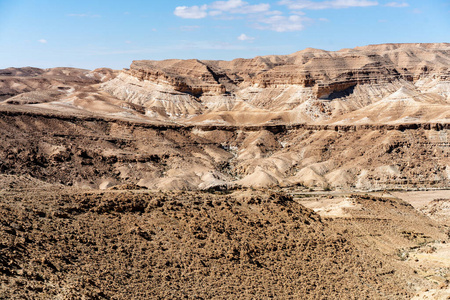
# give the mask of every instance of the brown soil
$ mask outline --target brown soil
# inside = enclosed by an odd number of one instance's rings
[[[352,241],[359,247],[365,247],[383,253],[384,257],[396,262],[395,271],[403,274],[404,278],[408,280],[408,285],[416,290],[413,299],[448,299],[450,289],[449,285],[450,275],[449,246],[450,230],[448,220],[448,201],[444,199],[432,200],[437,195],[448,195],[449,191],[430,191],[426,192],[390,192],[402,196],[403,200],[389,196],[380,197],[380,192],[377,196],[363,195],[309,195],[305,198],[299,198],[298,202],[312,209],[325,218],[335,230],[343,230],[353,237]],[[420,211],[417,207],[421,207]]]
[[[407,285],[408,278],[396,270],[395,263],[355,241],[353,236],[296,202],[291,197],[273,192],[239,191],[226,195],[186,192],[173,192],[159,193],[142,190],[80,191],[56,188],[18,191],[14,187],[1,191],[0,216],[0,265],[2,298],[115,299],[145,298],[160,299],[227,299],[231,298],[248,299],[323,299],[327,298],[362,299],[404,299],[415,291]]]

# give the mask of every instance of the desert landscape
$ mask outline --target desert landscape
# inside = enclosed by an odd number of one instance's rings
[[[308,48],[289,55],[260,56],[250,59],[133,61],[128,69],[10,68],[0,70],[0,299],[450,299],[450,66],[450,43],[383,44],[331,51]]]

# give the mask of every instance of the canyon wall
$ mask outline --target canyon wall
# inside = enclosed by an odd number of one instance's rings
[[[0,151],[0,171],[5,174],[21,176],[27,174],[45,181],[92,187],[107,186],[124,183],[138,184],[153,189],[216,189],[236,187],[288,187],[352,189],[364,190],[394,188],[449,187],[450,169],[448,135],[450,125],[450,44],[436,44],[396,44],[374,45],[332,52],[315,49],[306,49],[290,55],[268,56],[228,61],[196,60],[134,61],[128,70],[114,71],[109,69],[83,70],[68,68],[41,69],[31,68],[11,68],[0,71],[0,110],[3,142]]]

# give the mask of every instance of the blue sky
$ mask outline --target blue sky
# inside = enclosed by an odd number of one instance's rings
[[[177,0],[171,1],[131,0],[123,1],[101,0],[0,0],[0,68],[30,66],[45,68],[49,67],[64,66],[92,69],[99,67],[107,67],[119,69],[128,67],[133,60],[148,59],[188,58],[229,60],[240,57],[248,58],[260,55],[279,54],[288,54],[310,47],[328,50],[336,50],[371,44],[402,42],[450,42],[450,0],[267,0]]]

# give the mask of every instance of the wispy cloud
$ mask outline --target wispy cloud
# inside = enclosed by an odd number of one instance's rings
[[[180,6],[175,8],[174,14],[179,17],[189,19],[200,19],[204,18],[208,15],[207,11],[207,7],[208,6],[204,5],[202,6],[193,6],[189,7],[185,6]]]
[[[247,3],[241,0],[231,0],[227,1],[218,1],[214,2],[210,5],[209,6],[210,9],[214,9],[224,11],[229,11],[240,7],[246,4],[248,4]]]
[[[247,2],[240,0],[230,0],[226,1],[216,1],[209,4],[205,4],[198,6],[180,6],[175,8],[174,14],[179,17],[183,18],[192,19],[199,19],[204,18],[208,16],[218,16],[224,13],[237,14],[254,14],[268,12],[270,9],[270,4],[264,3],[257,4],[251,5]]]
[[[303,14],[300,12],[295,12],[288,16],[284,16],[283,13],[277,10],[271,10],[270,4],[265,3],[253,4],[251,5],[247,2],[240,0],[228,0],[226,1],[216,1],[209,4],[198,5],[189,7],[185,6],[176,7],[174,13],[178,17],[190,19],[200,19],[208,17],[212,17],[223,20],[234,20],[240,18],[240,15],[250,15],[253,22],[253,27],[262,30],[269,30],[281,32],[292,31],[298,31],[304,29],[303,21],[306,19],[295,14]],[[242,35],[237,39],[244,40],[249,40],[246,35]]]
[[[241,0],[228,0],[226,1],[217,1],[200,5],[190,6],[179,6],[175,8],[174,14],[179,17],[189,19],[201,19],[209,17],[222,20],[233,20],[246,16],[253,28],[264,30],[269,30],[279,32],[285,32],[302,31],[311,19],[306,17],[304,10],[341,9],[356,7],[367,7],[380,5],[377,1],[369,0],[326,0],[322,1],[302,0],[280,0],[277,4],[282,6],[286,6],[289,10],[287,14],[280,11],[271,9],[270,4],[266,3],[249,4],[248,2]],[[319,21],[327,22],[329,20],[321,18]]]
[[[102,16],[98,14],[84,13],[79,14],[71,13],[73,14],[69,14],[66,16],[72,17],[89,18],[99,18]]]
[[[208,6],[209,9],[217,11],[222,11],[234,13],[238,13],[247,14],[264,12],[270,10],[270,5],[265,3],[258,4],[254,5],[250,5],[246,2],[241,0],[229,0],[227,1],[218,1],[214,2]]]
[[[384,5],[387,7],[393,7],[398,8],[409,7],[409,4],[405,2],[390,2]]]
[[[278,32],[285,32],[300,31],[304,29],[305,27],[304,23],[310,19],[296,15],[286,16],[275,15],[275,16],[266,17],[259,20],[259,23],[255,24],[255,28],[265,30],[270,30]]]
[[[47,40],[45,39],[39,39],[38,42],[44,44],[48,43],[47,42]]]
[[[355,7],[364,7],[375,6],[379,4],[377,1],[361,0],[337,0],[323,1],[317,2],[306,0],[282,0],[278,2],[281,5],[286,5],[289,9],[296,10],[308,9],[312,10],[331,9],[341,9]]]
[[[253,37],[247,36],[247,35],[243,33],[244,34],[239,35],[237,38],[238,40],[243,41],[252,41],[256,39]]]
[[[182,31],[194,31],[200,28],[200,26],[192,25],[194,26],[181,26],[180,29]]]

